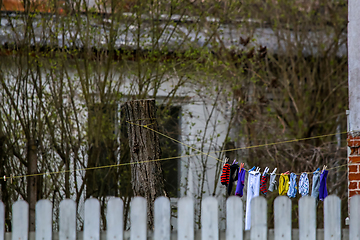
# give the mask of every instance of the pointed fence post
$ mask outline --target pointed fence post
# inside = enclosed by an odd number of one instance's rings
[[[2,201],[0,201],[0,240],[4,240],[5,236],[5,207]]]
[[[286,240],[291,240],[292,226],[291,212],[291,208],[292,206],[291,201],[288,197],[284,196],[280,196],[275,199],[274,204],[274,223],[275,227],[274,232],[274,239],[281,240],[281,239]]]
[[[84,216],[85,214],[84,221],[84,239],[95,240],[100,240],[100,204],[98,199],[94,198],[90,198],[85,201],[85,211]]]
[[[265,198],[263,197],[256,197],[251,200],[251,225],[250,232],[251,240],[267,240],[267,231],[268,233],[267,224],[267,202]]]
[[[349,218],[350,222],[349,231],[349,239],[354,240],[360,240],[360,226],[359,228],[360,220],[360,195],[355,195],[351,197],[350,202],[350,214]]]
[[[28,203],[22,200],[19,200],[14,203],[12,207],[12,240],[26,240],[28,239],[29,227],[29,207]]]
[[[226,240],[243,240],[244,226],[244,217],[243,202],[240,197],[234,196],[232,196],[227,199],[226,206]]]
[[[147,203],[145,198],[141,197],[135,197],[131,202],[131,214],[130,212],[131,227],[130,240],[147,240]]]
[[[164,197],[159,197],[155,200],[154,205],[154,239],[159,240],[170,240],[170,202],[168,198]]]
[[[107,240],[123,240],[123,230],[124,226],[123,213],[123,203],[122,199],[118,198],[111,198],[108,203],[107,206],[107,230],[106,234],[107,236]]]
[[[316,199],[313,197],[307,196],[305,196],[299,199],[299,240],[315,240],[316,238]]]
[[[218,203],[216,198],[214,197],[207,197],[202,201],[201,208],[202,206],[201,221],[201,227],[202,225],[201,232],[202,240],[209,240],[207,239],[215,240],[219,240],[218,218]]]
[[[36,240],[52,240],[52,203],[48,200],[42,199],[44,200],[40,200],[36,203],[35,218]]]
[[[65,199],[60,202],[60,207],[59,205],[60,210],[59,215],[59,240],[76,240],[76,204],[73,200],[69,199]]]
[[[178,202],[178,233],[177,231],[178,236],[178,240],[194,240],[194,202],[193,198],[189,197],[183,197],[185,198],[181,198]]]
[[[330,195],[325,198],[324,203],[324,239],[331,240],[341,240],[341,202],[340,198],[335,195]]]

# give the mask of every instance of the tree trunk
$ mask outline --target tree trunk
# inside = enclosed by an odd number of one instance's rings
[[[147,125],[154,130],[158,130],[157,122],[155,116],[156,115],[155,100],[136,100],[134,101],[126,102],[124,105],[127,117],[127,126],[131,159],[132,163],[140,162],[141,163],[131,165],[131,173],[132,185],[134,196],[141,196],[146,198],[148,210],[148,225],[151,230],[154,224],[153,205],[156,198],[160,196],[167,196],[164,185],[164,181],[162,168],[160,162],[142,162],[161,158],[161,151],[159,141],[159,136],[153,131],[138,125]]]
[[[11,229],[11,222],[10,218],[11,206],[11,202],[10,195],[9,191],[7,187],[7,184],[10,180],[6,181],[1,181],[0,187],[1,185],[0,194],[0,200],[4,203],[5,207],[5,226],[8,228],[5,230],[10,231]],[[0,124],[0,176],[1,178],[8,173],[6,173],[5,150],[5,145],[6,137],[3,131],[1,121]],[[9,175],[6,176],[9,177]]]
[[[35,209],[37,198],[37,179],[36,175],[31,177],[27,177],[27,199],[29,206],[29,230],[31,231],[35,231]],[[27,151],[28,169],[28,173],[29,175],[38,173],[37,172],[37,145],[34,139],[30,139],[28,142]]]

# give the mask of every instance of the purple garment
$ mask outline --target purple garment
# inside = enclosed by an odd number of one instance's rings
[[[240,174],[238,174],[238,181],[235,193],[236,196],[238,196],[242,197],[243,195],[244,183],[246,170],[243,167],[240,172]]]
[[[319,194],[319,198],[321,201],[325,201],[324,200],[328,195],[326,183],[327,175],[328,175],[328,171],[326,170],[324,170],[321,175],[320,178],[320,183]]]

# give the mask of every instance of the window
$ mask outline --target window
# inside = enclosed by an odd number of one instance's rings
[[[116,140],[117,106],[114,104],[104,104],[101,103],[93,105],[89,110],[88,121],[88,131],[89,147],[87,168],[89,168],[107,165],[112,165],[117,163],[117,154],[118,144]],[[118,180],[118,172],[117,168],[105,168],[101,169],[86,170],[86,198],[91,196],[95,197],[116,196],[118,192],[117,182]]]
[[[157,119],[159,131],[172,138],[178,140],[180,136],[181,132],[180,119],[181,107],[176,106],[168,107],[160,106],[157,110]],[[162,168],[164,173],[165,183],[165,187],[170,197],[179,197],[179,180],[180,174],[179,169],[180,159],[169,160],[161,161]],[[120,162],[125,163],[130,162],[131,155],[130,155],[125,112],[122,109],[121,114],[120,152]],[[179,144],[165,137],[159,135],[159,138],[161,150],[161,158],[165,158],[177,156],[180,154],[180,148]],[[120,192],[122,196],[128,196],[132,195],[131,182],[131,170],[130,166],[122,166],[119,168],[120,180]]]

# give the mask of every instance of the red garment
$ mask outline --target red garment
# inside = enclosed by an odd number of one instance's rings
[[[266,174],[265,176],[261,176],[260,187],[261,194],[262,192],[265,196],[267,193],[267,185],[268,177]]]
[[[221,178],[221,183],[222,185],[226,185],[227,186],[229,182],[230,168],[230,164],[226,163],[223,168]]]

